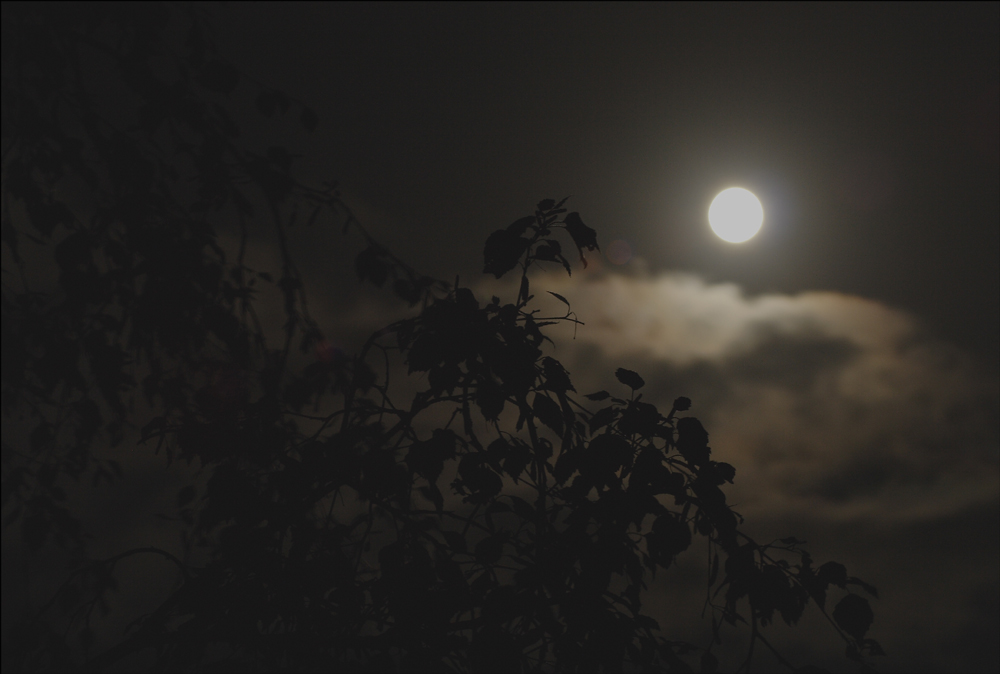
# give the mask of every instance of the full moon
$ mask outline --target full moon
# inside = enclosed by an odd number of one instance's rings
[[[741,243],[750,239],[760,230],[763,220],[763,209],[761,204],[754,194],[745,189],[734,187],[720,192],[713,201],[708,212],[708,218],[712,229],[719,237],[728,242],[735,243]]]

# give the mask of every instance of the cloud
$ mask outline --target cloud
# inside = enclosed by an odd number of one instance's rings
[[[745,514],[794,512],[803,509],[833,520],[861,518],[890,521],[911,521],[948,515],[974,505],[998,499],[997,383],[986,381],[970,358],[953,347],[927,338],[915,317],[872,300],[831,292],[748,296],[734,283],[710,284],[694,275],[677,273],[624,275],[612,273],[568,276],[552,273],[532,278],[532,288],[547,313],[561,310],[546,290],[564,295],[584,325],[573,336],[569,325],[558,329],[555,355],[569,367],[578,389],[585,392],[612,386],[615,366],[635,368],[646,378],[645,397],[666,405],[677,395],[689,395],[696,403],[691,412],[707,423],[716,457],[737,465],[738,477],[730,495]]]

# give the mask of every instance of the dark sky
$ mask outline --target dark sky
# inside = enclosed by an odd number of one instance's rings
[[[813,542],[817,559],[838,559],[883,589],[873,632],[891,654],[883,667],[892,671],[991,671],[997,666],[1000,601],[998,406],[1000,319],[1000,4],[632,4],[620,3],[488,4],[286,4],[231,4],[219,14],[220,43],[239,66],[315,108],[322,125],[311,137],[260,136],[262,143],[284,142],[300,153],[304,179],[340,179],[344,197],[368,228],[417,268],[440,277],[462,279],[483,291],[481,247],[488,233],[530,212],[538,199],[569,197],[604,246],[623,239],[636,255],[624,266],[597,260],[589,275],[541,276],[533,283],[568,296],[585,327],[558,352],[580,390],[602,389],[614,367],[625,365],[645,373],[651,398],[690,395],[712,435],[714,450],[740,470],[732,496],[761,538],[794,533]],[[349,326],[376,328],[386,317],[349,285],[349,258],[332,252],[344,240],[308,234],[300,248],[331,333],[347,335]],[[763,231],[743,246],[723,243],[708,229],[707,210],[714,194],[731,185],[751,189],[766,210]],[[837,669],[846,663],[816,644],[831,643],[819,623],[780,639],[794,653]],[[652,600],[676,602],[688,591],[680,580]],[[663,619],[681,636],[691,624]]]
[[[482,246],[488,234],[531,212],[540,199],[565,197],[597,233],[603,250],[622,240],[634,254],[624,265],[596,256],[587,272],[536,274],[531,286],[564,294],[585,326],[552,332],[579,392],[610,388],[615,367],[638,370],[646,380],[645,398],[660,405],[685,394],[710,433],[714,456],[737,467],[736,483],[726,492],[758,541],[793,535],[808,541],[818,564],[833,558],[881,589],[871,633],[889,653],[882,671],[995,671],[1000,664],[1000,237],[1000,3],[936,4],[322,3],[227,3],[213,8],[220,51],[247,74],[231,105],[248,146],[282,144],[299,154],[298,177],[307,183],[338,179],[345,201],[374,235],[415,268],[450,281],[457,275],[481,297],[504,289],[482,274]],[[358,288],[351,262],[359,241],[335,233],[298,230],[292,243],[310,294],[310,310],[334,341],[346,348],[402,310],[392,300]],[[173,502],[176,484],[163,485],[162,463],[129,447],[119,450],[130,476],[123,499],[94,510],[108,549],[165,543],[174,533],[139,516]],[[711,624],[690,619],[701,611],[704,576],[695,559],[669,573],[650,593],[652,611],[671,635],[702,643]],[[752,190],[764,204],[764,229],[744,245],[724,243],[709,230],[706,212],[715,193],[735,185]],[[845,670],[841,643],[815,614],[792,633],[775,626],[770,637],[797,660]],[[279,88],[317,112],[317,132],[279,131],[252,110],[260,86]],[[264,238],[252,242],[248,265],[274,269],[279,256]],[[280,329],[280,300],[260,311],[265,324]],[[294,110],[276,127],[297,129]],[[136,586],[151,584],[137,571]]]
[[[640,252],[651,270],[687,270],[713,281],[735,281],[749,293],[829,290],[858,295],[908,310],[936,335],[970,349],[996,374],[1000,333],[998,87],[998,4],[645,4],[256,4],[235,4],[221,14],[223,41],[241,65],[314,107],[324,121],[303,151],[307,168],[342,181],[348,201],[382,214],[418,266],[447,276],[476,256],[488,232],[527,211],[539,198],[568,196],[605,243],[622,238]],[[765,229],[746,246],[723,245],[708,229],[705,215],[713,194],[733,184],[753,190],[765,205]]]
[[[449,280],[457,274],[484,293],[481,247],[488,233],[530,212],[539,199],[568,197],[603,244],[623,239],[636,255],[624,266],[597,259],[589,274],[537,277],[533,285],[565,294],[586,326],[558,352],[580,390],[602,389],[616,366],[642,371],[651,399],[690,395],[712,435],[714,451],[740,470],[731,495],[761,538],[795,534],[812,541],[817,559],[838,559],[882,589],[873,633],[889,651],[886,671],[990,671],[997,666],[1000,601],[998,523],[998,382],[1000,378],[1000,193],[1000,4],[978,4],[514,4],[231,4],[219,14],[220,44],[240,67],[316,109],[322,124],[313,136],[271,136],[260,126],[261,143],[282,142],[300,153],[302,178],[340,180],[345,199],[369,229],[417,268]],[[299,248],[332,335],[380,326],[386,315],[350,285],[349,246],[336,236],[306,235]],[[743,246],[723,243],[710,232],[706,216],[713,195],[730,185],[751,189],[766,210],[763,231]],[[846,665],[818,622],[779,638],[793,653],[835,668]],[[674,587],[652,598],[673,607],[690,592],[680,571]],[[698,625],[663,618],[661,624],[696,640]]]

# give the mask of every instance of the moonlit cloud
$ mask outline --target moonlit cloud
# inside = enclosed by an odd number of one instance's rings
[[[808,511],[835,520],[861,518],[894,521],[939,517],[998,498],[996,390],[977,373],[974,363],[958,350],[925,337],[915,318],[875,301],[831,292],[747,296],[735,284],[711,284],[689,274],[631,275],[604,273],[591,276],[548,274],[533,279],[532,290],[541,299],[547,289],[565,296],[585,326],[556,338],[556,356],[569,366],[579,391],[588,391],[613,385],[613,369],[621,365],[639,370],[646,379],[645,397],[667,406],[675,395],[690,395],[695,401],[694,413],[706,422],[717,457],[735,464],[740,474],[731,493],[746,514]]]

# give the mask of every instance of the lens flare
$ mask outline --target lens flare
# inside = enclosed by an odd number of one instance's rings
[[[629,242],[622,240],[615,240],[610,243],[607,250],[607,257],[610,262],[617,265],[625,265],[633,256],[633,252]]]

